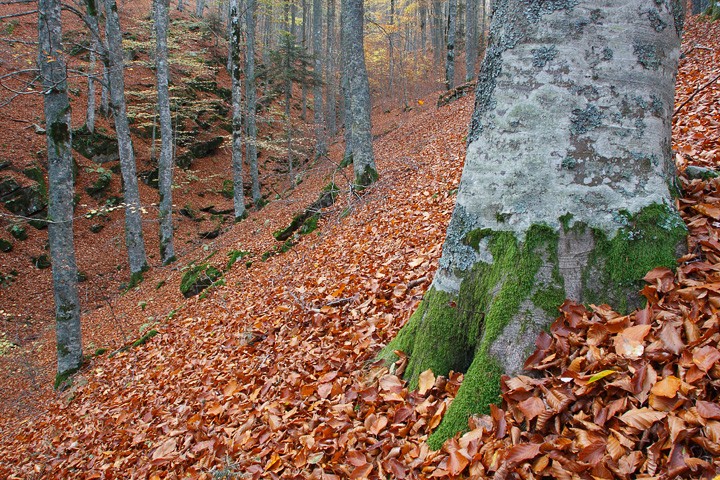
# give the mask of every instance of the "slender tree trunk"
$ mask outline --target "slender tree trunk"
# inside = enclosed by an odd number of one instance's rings
[[[252,200],[255,206],[259,207],[262,201],[259,178],[258,167],[256,111],[257,98],[255,76],[255,30],[256,0],[247,0],[246,25],[247,35],[246,58],[246,102],[247,108],[246,119],[247,129],[246,152],[251,178],[251,192]]]
[[[342,164],[345,165],[352,162],[352,154],[353,150],[352,139],[352,105],[351,101],[349,77],[350,73],[350,64],[348,56],[349,39],[347,37],[347,29],[342,27],[340,32],[341,48],[341,86],[343,102],[343,112],[344,138],[345,146]],[[345,20],[346,16],[344,3],[341,3],[341,24],[345,26]]]
[[[394,69],[394,41],[395,37],[394,33],[395,7],[395,0],[390,0],[390,6],[388,23],[389,25],[389,31],[387,35],[388,39],[388,95],[393,96]]]
[[[231,71],[232,85],[232,161],[234,196],[234,209],[235,221],[239,221],[246,217],[245,201],[243,189],[242,134],[243,127],[242,122],[241,75],[241,60],[240,56],[241,42],[241,27],[240,22],[238,0],[230,0],[230,14],[232,29],[231,45],[232,53],[232,67]]]
[[[302,0],[302,48],[305,52],[307,48],[308,32],[307,25],[309,21],[308,0]],[[304,80],[302,83],[301,102],[301,119],[306,122],[307,114],[307,84]]]
[[[173,138],[169,88],[168,48],[167,41],[169,17],[169,0],[154,0],[155,14],[154,24],[156,39],[156,70],[158,105],[161,140],[160,158],[158,163],[159,173],[159,212],[160,252],[161,260],[165,266],[175,259],[173,237],[172,206],[173,152]]]
[[[442,58],[444,42],[443,15],[442,2],[439,0],[431,0],[432,14],[432,41],[434,64],[440,67]]]
[[[52,261],[53,288],[56,318],[57,364],[56,388],[69,375],[78,370],[82,363],[81,326],[79,302],[77,290],[77,269],[74,250],[73,229],[73,185],[70,116],[70,107],[67,92],[67,74],[62,45],[60,0],[39,0],[38,7],[39,56],[38,61],[42,78],[48,161],[49,193],[49,242]]]
[[[524,359],[534,350],[535,338],[557,318],[558,307],[566,297],[583,303],[608,304],[624,312],[641,304],[637,292],[647,271],[658,266],[674,267],[685,242],[686,229],[675,208],[670,189],[675,180],[670,137],[683,8],[680,1],[653,4],[654,14],[647,16],[647,0],[580,0],[576,2],[528,2],[524,0],[497,0],[492,20],[490,45],[481,69],[464,170],[438,270],[419,308],[383,353],[386,359],[397,349],[410,355],[406,373],[415,385],[419,374],[429,368],[442,376],[450,370],[466,372],[464,382],[441,424],[428,441],[435,448],[467,424],[468,414],[483,411],[499,399],[499,377],[522,372]],[[591,10],[598,13],[581,31],[576,28]],[[655,29],[657,19],[667,27]]]
[[[425,52],[427,47],[427,0],[419,0],[419,6],[418,19],[420,31],[420,45],[423,52]]]
[[[267,66],[269,62],[271,46],[271,38],[273,30],[273,16],[275,7],[273,2],[271,5],[263,5],[263,18],[264,22],[263,25],[262,48],[261,56],[263,64]]]
[[[100,112],[104,117],[108,116],[110,112],[110,105],[109,107],[110,99],[109,87],[110,83],[109,72],[107,68],[107,63],[103,61],[103,72],[102,70],[103,81],[101,89],[101,93]]]
[[[109,72],[110,86],[110,102],[115,121],[124,191],[125,215],[125,236],[129,259],[130,270],[133,277],[130,281],[136,281],[147,266],[145,249],[142,231],[141,206],[136,171],[136,165],[126,110],[126,104],[124,88],[124,66],[121,33],[117,7],[115,0],[105,0],[106,20],[106,35],[108,47],[108,64],[105,69]]]
[[[196,0],[196,5],[195,16],[202,19],[204,11],[205,7],[205,0]]]
[[[371,130],[371,112],[369,86],[365,61],[363,27],[364,15],[363,0],[344,0],[342,9],[343,13],[343,24],[346,30],[346,47],[343,51],[347,52],[349,86],[352,114],[352,139],[355,188],[361,189],[376,181],[378,177],[374,159]]]
[[[335,0],[328,0],[327,18],[325,74],[326,94],[327,115],[326,116],[327,134],[332,137],[336,136],[337,130],[336,119],[337,115],[336,108],[337,104],[336,85],[336,78],[335,57],[335,41],[336,37],[335,26]]]
[[[184,9],[184,5],[183,0],[178,0],[177,5],[177,10],[182,12]]]
[[[466,57],[466,71],[465,82],[471,82],[475,77],[478,53],[478,13],[477,8],[479,0],[467,0],[466,25],[466,39],[465,43]]]
[[[313,40],[314,70],[317,81],[313,89],[313,105],[316,141],[316,157],[326,156],[327,152],[324,115],[323,109],[322,78],[323,67],[322,48],[322,0],[313,0]]]
[[[457,21],[457,0],[449,0],[448,11],[448,15],[447,52],[445,74],[445,88],[448,90],[454,88],[455,66],[455,41]]]
[[[86,0],[86,5],[87,21],[90,26],[90,37],[91,35],[88,69],[88,97],[86,115],[86,127],[90,133],[94,132],[96,107],[95,73],[97,54],[100,48],[100,41],[98,23],[97,0]]]

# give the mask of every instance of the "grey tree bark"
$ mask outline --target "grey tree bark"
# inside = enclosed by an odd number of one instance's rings
[[[309,20],[308,4],[308,0],[302,0],[302,28],[301,32],[302,38],[301,43],[304,52],[306,49],[308,38],[308,33],[307,24]],[[307,90],[308,90],[306,82],[303,82],[301,87],[301,113],[300,117],[304,122],[307,117]]]
[[[175,260],[173,236],[172,203],[173,155],[173,134],[170,103],[169,82],[168,47],[167,41],[169,20],[169,0],[154,0],[154,25],[156,40],[156,77],[161,144],[160,155],[158,163],[159,175],[159,214],[160,252],[161,260],[165,266]]]
[[[250,172],[251,180],[251,194],[253,203],[257,207],[261,206],[262,199],[260,187],[258,167],[257,140],[257,124],[256,120],[257,100],[255,73],[255,31],[256,23],[255,19],[257,7],[256,0],[247,0],[246,23],[246,104],[247,108],[246,117],[247,136],[246,145],[246,154]]]
[[[56,320],[57,368],[56,387],[69,375],[78,370],[82,363],[80,311],[77,289],[77,269],[74,250],[73,229],[73,185],[70,116],[70,107],[67,92],[67,72],[61,40],[61,6],[59,0],[38,0],[38,34],[39,46],[38,61],[42,78],[48,164],[49,192],[49,242],[52,261],[52,273]]]
[[[346,28],[341,28],[341,62],[342,66],[341,75],[341,86],[343,102],[343,108],[344,140],[345,144],[342,165],[352,163],[352,154],[353,150],[352,139],[352,115],[349,74],[349,61],[347,53]]]
[[[119,150],[121,173],[123,181],[125,212],[125,237],[129,260],[132,282],[137,281],[142,272],[147,269],[147,262],[142,230],[141,209],[134,152],[127,115],[124,87],[124,65],[121,33],[117,6],[115,0],[105,0],[106,21],[107,57],[106,71],[108,71],[110,88],[110,107],[114,117]]]
[[[454,88],[455,66],[455,40],[457,24],[457,0],[449,0],[448,9],[448,19],[447,23],[448,27],[446,53],[445,78],[445,87],[447,90]]]
[[[322,0],[313,0],[313,34],[314,72],[318,79],[313,88],[313,107],[316,142],[316,157],[327,156],[327,143],[325,129],[325,124],[323,106],[323,91],[321,82],[323,69],[322,38],[323,23],[322,22]]]
[[[335,5],[335,0],[328,0],[327,15],[327,22],[325,64],[326,103],[327,109],[327,114],[325,118],[327,129],[327,135],[331,137],[335,136],[337,132],[337,125],[336,121],[337,117],[336,73],[335,58],[335,44],[336,40],[335,23],[336,12]]]
[[[234,196],[234,211],[235,221],[239,221],[246,217],[245,201],[243,189],[242,134],[242,110],[241,87],[242,83],[241,76],[241,60],[240,56],[241,44],[241,27],[238,0],[231,0],[230,7],[230,16],[232,28],[231,46],[232,54],[232,67],[231,71],[232,85],[232,161]]]
[[[478,40],[478,2],[483,0],[467,0],[466,21],[466,38],[465,42],[466,62],[466,69],[465,82],[471,82],[475,77],[477,62],[479,41]]]
[[[638,290],[647,271],[657,266],[675,267],[677,254],[685,247],[686,229],[673,205],[672,192],[674,181],[670,136],[683,9],[681,0],[649,4],[644,0],[609,0],[600,4],[593,0],[498,0],[494,6],[489,47],[481,68],[463,173],[439,268],[418,310],[380,356],[391,359],[393,350],[405,351],[410,358],[405,374],[414,382],[426,368],[440,375],[452,370],[465,372],[465,379],[442,424],[429,440],[433,448],[467,424],[467,417],[499,399],[499,376],[522,372],[524,359],[532,352],[536,336],[553,321],[564,298],[594,304],[608,303],[621,311],[639,306]]]
[[[431,35],[433,52],[434,63],[439,66],[441,64],[444,41],[443,17],[442,6],[442,2],[439,0],[431,0],[432,33]]]
[[[395,0],[390,0],[388,24],[390,28],[387,34],[388,40],[388,94],[392,95],[393,91],[394,73],[394,50],[395,32],[393,32],[395,20]]]
[[[706,11],[710,5],[710,0],[692,0],[692,14],[696,14],[694,15],[700,14]]]
[[[369,86],[365,61],[363,28],[364,14],[363,0],[342,0],[342,22],[345,31],[343,37],[345,44],[343,50],[346,54],[346,67],[348,74],[349,97],[351,110],[352,156],[354,168],[354,185],[358,190],[366,187],[377,180],[378,175],[374,160],[371,130],[371,108]]]
[[[195,14],[198,18],[202,18],[203,16],[204,11],[205,7],[205,0],[196,0],[196,7]]]
[[[86,115],[86,127],[89,132],[94,132],[96,108],[95,72],[96,66],[97,53],[100,49],[100,42],[98,22],[97,0],[86,0],[86,4],[87,22],[90,26],[91,31],[89,36],[91,36],[88,68],[88,95]]]

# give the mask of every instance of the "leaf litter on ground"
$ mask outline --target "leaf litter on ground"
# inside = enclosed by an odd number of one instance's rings
[[[409,391],[400,375],[407,360],[403,354],[392,368],[371,363],[375,352],[393,336],[416,306],[435,269],[444,230],[452,210],[463,150],[463,129],[456,119],[469,117],[471,102],[461,100],[443,110],[426,112],[382,138],[375,146],[385,174],[348,219],[324,227],[325,241],[302,245],[279,261],[271,260],[260,275],[239,275],[202,301],[189,302],[180,318],[141,348],[94,362],[72,389],[46,405],[47,410],[13,429],[0,443],[0,473],[9,478],[209,478],[234,475],[244,478],[494,478],[498,479],[567,478],[715,478],[720,471],[720,349],[720,240],[714,211],[720,208],[719,181],[687,180],[679,205],[690,232],[688,254],[681,258],[677,272],[657,268],[646,275],[646,308],[622,316],[606,305],[584,306],[565,301],[548,333],[541,334],[526,364],[527,374],[502,379],[502,401],[487,414],[470,417],[467,430],[433,452],[424,441],[440,421],[462,382],[462,373],[451,372],[447,377],[424,371],[419,390]],[[700,94],[675,123],[680,168],[689,163],[715,166],[716,130],[692,130],[713,120],[697,119],[698,103],[716,98]],[[709,52],[695,48],[682,62],[678,104],[704,79]],[[720,36],[706,34],[719,28],[691,18],[684,46]],[[341,295],[351,301],[334,303]]]

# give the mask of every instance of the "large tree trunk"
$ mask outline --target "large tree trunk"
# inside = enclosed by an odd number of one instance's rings
[[[246,150],[247,162],[249,166],[251,181],[251,194],[253,203],[257,207],[261,206],[262,199],[261,195],[258,168],[256,111],[257,99],[255,75],[255,30],[256,0],[247,0],[246,25],[247,34],[246,57],[246,121],[247,129]]]
[[[457,0],[449,0],[448,11],[448,19],[447,23],[448,27],[447,40],[445,74],[445,87],[447,90],[454,88],[455,66],[455,42],[457,19]]]
[[[346,44],[344,50],[347,54],[348,85],[350,93],[352,146],[353,150],[352,156],[354,168],[354,180],[355,188],[361,189],[376,181],[378,177],[374,159],[371,130],[371,112],[369,86],[365,61],[363,29],[364,12],[363,0],[344,0],[342,6],[343,23],[346,35],[342,36]]]
[[[323,65],[322,44],[322,4],[321,0],[313,0],[313,42],[314,70],[316,77],[316,82],[313,89],[313,106],[315,130],[316,142],[316,157],[326,156],[327,152],[327,148],[323,107],[322,80]]]
[[[552,323],[564,298],[595,304],[607,303],[622,311],[640,305],[637,292],[647,271],[657,266],[673,267],[687,232],[674,207],[670,192],[674,179],[670,140],[675,75],[679,53],[682,8],[679,1],[648,5],[645,0],[576,1],[497,0],[492,20],[490,45],[481,69],[464,171],[437,274],[417,311],[381,355],[390,359],[395,349],[410,354],[406,374],[415,385],[419,374],[428,368],[441,375],[451,370],[466,372],[465,379],[442,424],[429,440],[434,448],[456,431],[467,427],[467,416],[498,400],[500,375],[520,372],[538,333]]]
[[[158,105],[161,140],[160,158],[158,163],[159,173],[159,215],[160,249],[161,261],[166,265],[175,260],[173,237],[172,207],[173,136],[170,104],[169,83],[168,48],[167,41],[169,17],[169,0],[154,0],[155,14],[154,26],[156,37],[156,70]]]
[[[109,72],[110,90],[110,102],[115,121],[124,191],[125,215],[125,236],[132,278],[131,282],[137,281],[142,272],[147,268],[147,263],[142,231],[141,209],[134,153],[127,115],[124,87],[124,66],[121,34],[117,6],[115,0],[105,0],[106,20],[107,53],[108,64],[105,69]]]
[[[80,311],[77,289],[77,269],[74,250],[73,229],[73,185],[70,116],[70,107],[67,92],[67,74],[62,42],[60,0],[40,0],[38,6],[39,13],[38,24],[39,54],[38,61],[42,78],[48,161],[49,195],[49,243],[52,262],[52,272],[56,319],[57,367],[56,387],[69,375],[79,369],[82,363]]]
[[[235,221],[239,221],[246,217],[246,212],[243,188],[242,161],[242,115],[241,92],[241,71],[240,67],[241,29],[239,14],[238,0],[231,0],[230,9],[230,19],[232,27],[231,48],[232,67],[231,71],[232,85],[232,160],[234,199],[234,209]]]
[[[473,80],[475,76],[478,54],[478,2],[483,0],[467,0],[466,23],[466,38],[465,42],[466,60],[466,70],[465,81],[469,82]]]

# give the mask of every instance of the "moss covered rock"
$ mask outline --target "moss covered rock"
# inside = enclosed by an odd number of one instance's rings
[[[222,273],[216,268],[205,262],[200,264],[191,266],[184,274],[181,281],[180,290],[185,297],[189,298],[198,294],[212,285],[222,277]]]

